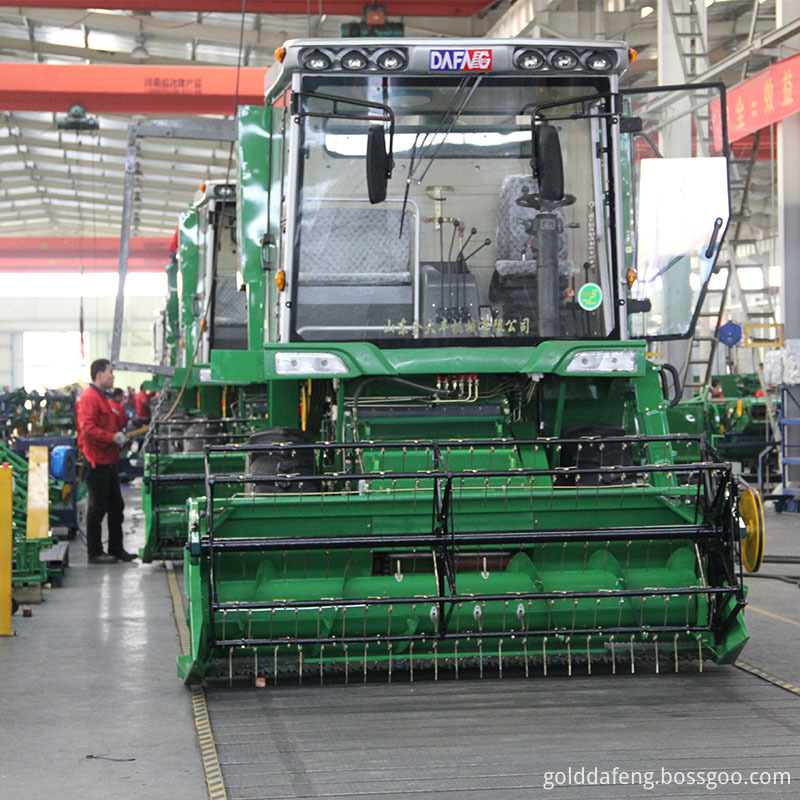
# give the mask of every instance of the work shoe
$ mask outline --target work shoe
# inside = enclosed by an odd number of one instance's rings
[[[111,554],[101,553],[96,556],[90,557],[88,559],[88,564],[98,564],[102,565],[113,564],[117,562],[118,558]]]
[[[117,553],[112,554],[111,556],[120,561],[126,562],[130,562],[138,558],[138,556],[129,552],[122,550]]]

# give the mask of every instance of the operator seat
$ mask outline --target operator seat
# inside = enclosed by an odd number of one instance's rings
[[[413,319],[413,306],[411,227],[407,219],[400,236],[401,210],[384,208],[315,207],[314,202],[304,205],[299,226],[300,241],[298,250],[296,323],[299,336],[304,340],[361,339],[384,338],[387,334],[383,329],[399,322],[410,323]]]
[[[402,285],[411,283],[410,261],[411,245],[410,225],[404,225],[402,235],[398,235],[400,229],[401,211],[392,209],[334,207],[303,210],[300,226],[299,268],[297,272],[300,286],[315,285],[338,286],[367,285]]]
[[[536,255],[531,246],[532,237],[526,230],[526,222],[531,223],[540,212],[532,207],[520,206],[516,200],[526,195],[536,195],[539,189],[537,180],[529,175],[509,175],[503,179],[498,200],[496,219],[496,272],[502,278],[517,275],[536,275]],[[569,266],[568,253],[568,240],[565,217],[562,209],[558,208],[554,211],[561,219],[563,223],[559,241],[559,265]]]

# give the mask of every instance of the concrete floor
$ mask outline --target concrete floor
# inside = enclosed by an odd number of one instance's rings
[[[78,539],[70,544],[70,564],[62,588],[45,590],[45,602],[32,607],[34,616],[24,619],[19,612],[12,619],[15,637],[0,637],[0,797],[9,800],[46,797],[67,800],[199,800],[207,795],[188,692],[176,676],[175,662],[178,640],[163,563],[147,565],[136,563],[87,567],[85,546]],[[135,553],[144,540],[138,490],[126,490],[125,549]]]
[[[709,790],[671,785],[543,788],[549,772],[594,768],[651,771],[660,779],[660,770],[773,770],[790,772],[792,785],[719,787],[716,796],[797,797],[800,784],[800,698],[735,668],[706,665],[705,673],[607,675],[522,679],[325,686],[283,686],[266,690],[215,688],[209,691],[209,709],[230,800],[321,797],[352,798],[525,798],[709,797]],[[84,544],[73,542],[63,588],[49,590],[31,618],[14,617],[15,638],[0,638],[0,798],[28,797],[198,800],[207,797],[188,692],[174,674],[178,642],[163,565],[134,564],[86,567]],[[752,577],[747,618],[752,637],[741,658],[750,664],[800,687],[800,592],[796,585]],[[777,515],[767,508],[768,553],[800,555],[800,514]],[[134,552],[142,542],[137,491],[127,491],[125,548]],[[800,566],[765,564],[762,574],[800,574]]]

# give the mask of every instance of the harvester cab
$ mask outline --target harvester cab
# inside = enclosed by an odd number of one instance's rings
[[[690,336],[729,217],[723,89],[718,84],[619,91],[630,50],[623,42],[362,39],[289,41],[267,75],[266,109],[244,109],[240,147],[240,254],[249,292],[258,294],[252,253],[263,276],[263,303],[247,302],[265,331],[263,343],[240,354],[211,350],[211,376],[266,383],[268,428],[241,445],[206,448],[205,496],[189,499],[186,574],[193,653],[179,659],[179,674],[191,683],[209,675],[353,674],[430,667],[434,675],[517,666],[527,674],[561,663],[570,674],[577,663],[675,664],[684,656],[730,663],[748,640],[743,618],[742,539],[756,556],[764,527],[755,511],[741,524],[731,469],[697,435],[670,436],[660,369],[647,360],[647,340]],[[221,452],[246,453],[244,473],[214,473],[209,460]],[[244,201],[260,187],[262,206]],[[696,460],[676,457],[697,446]]]
[[[196,346],[195,363],[208,365],[212,349],[238,350],[247,347],[247,331],[246,304],[240,291],[240,278],[238,274],[237,241],[236,185],[219,181],[210,181],[201,185],[196,193],[192,207],[180,217],[178,260],[180,269],[181,321],[184,344],[182,366],[188,366]]]

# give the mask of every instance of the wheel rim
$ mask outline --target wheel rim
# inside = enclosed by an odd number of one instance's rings
[[[764,545],[764,517],[763,506],[760,496],[756,490],[746,489],[741,494],[739,500],[739,512],[746,529],[746,535],[742,541],[741,546],[742,565],[747,572],[757,572],[760,568],[763,559]]]

